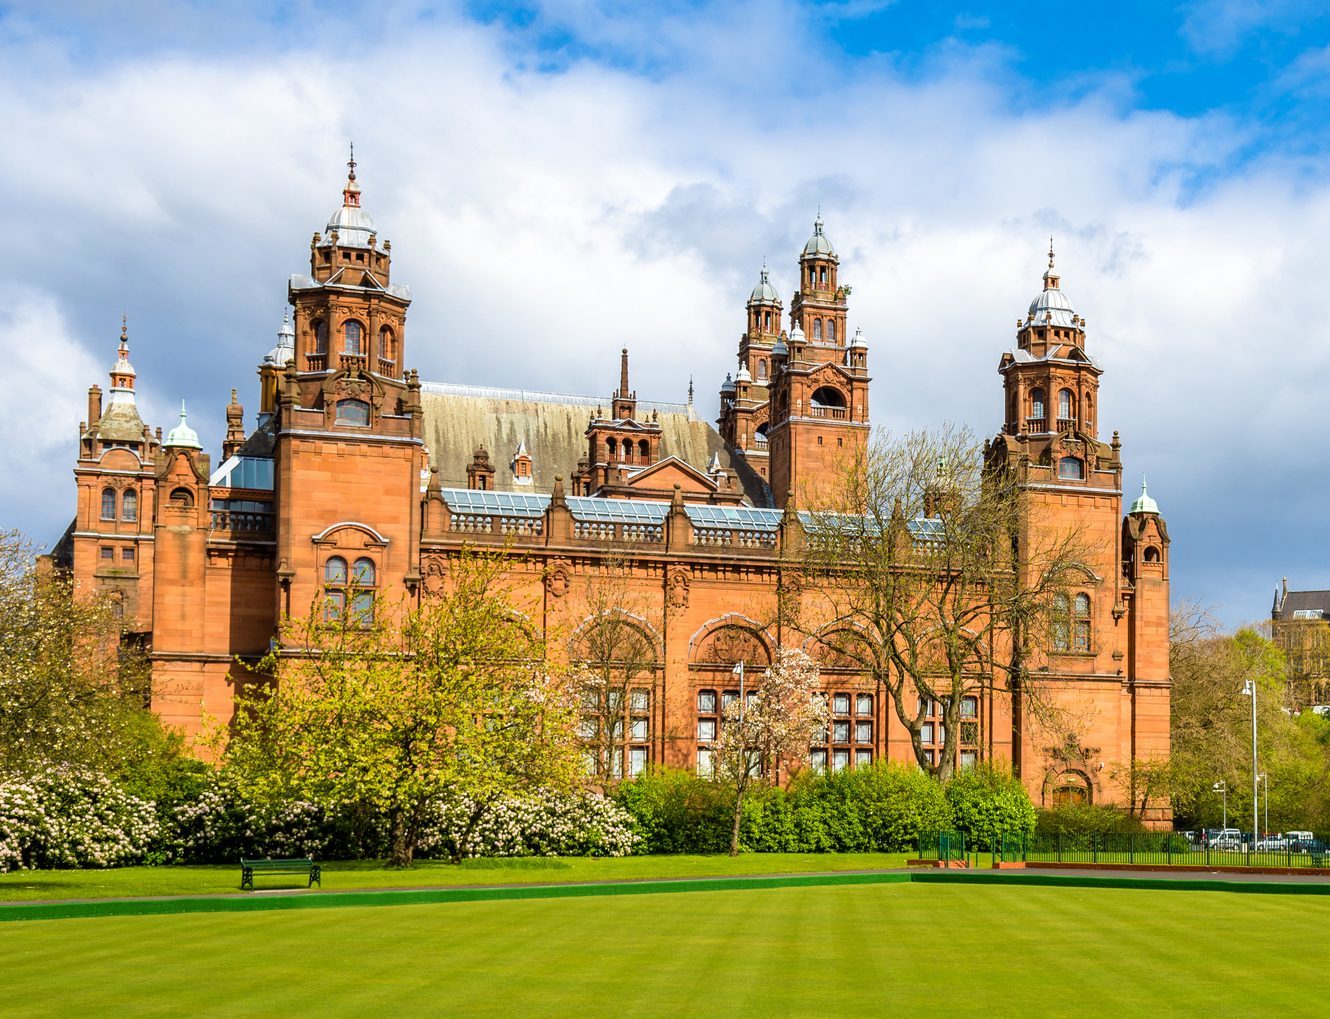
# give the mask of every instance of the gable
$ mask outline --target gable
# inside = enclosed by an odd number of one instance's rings
[[[683,492],[702,494],[710,494],[717,491],[717,486],[709,478],[676,457],[669,457],[651,466],[638,471],[629,476],[626,482],[627,487],[671,491],[677,484]]]

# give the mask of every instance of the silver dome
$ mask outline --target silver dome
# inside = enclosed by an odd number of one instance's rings
[[[359,247],[368,248],[370,236],[377,233],[372,219],[362,207],[343,204],[329,219],[323,241],[324,245],[331,245],[331,232],[336,231],[338,235],[337,245],[344,247]]]
[[[819,214],[814,224],[814,232],[803,249],[803,256],[835,257],[835,252],[833,247],[823,231],[823,222]]]
[[[1061,291],[1054,280],[1029,305],[1029,314],[1034,325],[1049,325],[1063,327],[1071,327],[1075,325],[1076,314],[1065,292]]]
[[[750,294],[749,303],[776,304],[780,302],[780,298],[774,288],[769,282],[769,274],[765,265],[761,271],[759,282]]]

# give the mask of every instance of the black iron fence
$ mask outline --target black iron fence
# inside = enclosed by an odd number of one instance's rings
[[[992,862],[1118,864],[1167,866],[1180,865],[1270,868],[1326,867],[1327,853],[1323,848],[1301,848],[1291,844],[1282,848],[1258,849],[1250,845],[1194,844],[1178,833],[1148,832],[1135,834],[1065,834],[1038,836],[1004,835],[991,852]]]

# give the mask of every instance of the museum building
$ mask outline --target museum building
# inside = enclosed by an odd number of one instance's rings
[[[423,599],[444,584],[449,562],[465,546],[493,546],[511,556],[513,578],[547,632],[577,634],[598,623],[587,594],[611,569],[629,585],[624,607],[649,653],[620,708],[624,735],[615,773],[634,774],[653,762],[704,769],[738,661],[756,678],[779,646],[823,646],[780,625],[776,608],[819,486],[834,483],[838,465],[869,441],[869,341],[849,320],[850,288],[838,280],[839,259],[819,216],[801,253],[788,318],[766,267],[748,298],[736,369],[721,384],[718,428],[699,417],[691,387],[681,403],[640,400],[630,382],[628,350],[620,351],[617,388],[609,395],[571,396],[423,380],[407,364],[409,289],[391,278],[392,249],[363,207],[353,160],[340,205],[309,245],[309,272],[290,276],[288,317],[258,368],[258,417],[251,428],[232,388],[221,455],[214,463],[182,412],[165,436],[140,418],[127,329],[122,328],[108,393],[93,385],[78,436],[76,517],[55,552],[81,589],[108,591],[153,662],[153,710],[192,736],[210,719],[229,720],[238,683],[279,638],[279,619],[312,610],[370,614],[377,600]],[[1077,527],[1094,547],[1080,587],[1066,598],[1067,623],[1045,655],[1041,681],[1084,720],[1076,738],[1044,741],[1000,678],[967,697],[955,765],[984,760],[1011,761],[1039,805],[1067,799],[1122,803],[1122,768],[1169,755],[1169,537],[1157,504],[1144,490],[1124,515],[1121,443],[1099,439],[1099,368],[1087,353],[1086,325],[1062,289],[1051,252],[1041,288],[1017,324],[1015,347],[999,356],[1001,426],[990,444],[990,460],[1015,470],[1034,526]],[[915,760],[911,739],[880,690],[840,659],[827,655],[821,669],[833,720],[811,755],[813,765],[838,769],[881,759]],[[923,728],[925,751],[934,761],[946,744],[940,723]]]

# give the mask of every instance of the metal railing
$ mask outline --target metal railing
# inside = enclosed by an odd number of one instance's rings
[[[965,838],[963,833],[951,831],[921,833],[919,837],[919,858],[925,860],[934,860],[944,863],[958,862],[962,863],[966,862]]]
[[[1141,866],[1192,866],[1296,869],[1304,867],[1321,868],[1330,864],[1325,850],[1304,851],[1290,846],[1280,849],[1257,849],[1250,845],[1234,846],[1223,844],[1194,845],[1183,835],[1172,832],[1146,832],[1133,834],[1063,834],[1038,836],[1004,835],[991,852],[994,862],[1060,863]]]

